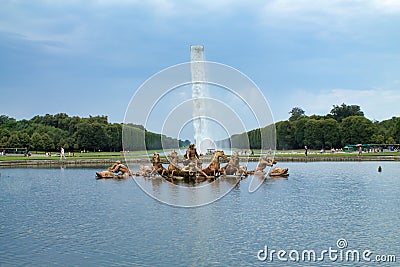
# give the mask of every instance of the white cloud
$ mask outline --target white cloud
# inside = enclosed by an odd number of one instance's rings
[[[322,17],[327,15],[334,16],[338,18],[343,17],[350,17],[359,16],[362,14],[376,14],[376,12],[400,12],[400,0],[357,0],[353,1],[345,0],[322,0],[318,1],[310,0],[273,0],[267,2],[264,7],[264,11],[274,13],[278,15],[290,15],[291,17],[320,16]]]
[[[379,10],[386,13],[399,13],[400,11],[400,1],[398,0],[373,0],[371,4]]]
[[[387,12],[400,12],[400,0],[321,0],[317,1],[313,0],[273,0],[265,1],[219,0],[194,0],[186,2],[179,0],[149,0],[145,1],[135,0],[91,0],[90,3],[101,6],[141,6],[146,5],[168,10],[172,8],[176,8],[176,12],[186,12],[190,10],[201,9],[211,11],[218,11],[223,12],[234,9],[238,11],[243,8],[256,11],[260,9],[263,5],[266,11],[271,11],[277,14],[284,15],[282,14],[298,16],[314,14],[338,16],[356,16],[363,12],[374,12],[378,11]],[[65,1],[51,1],[45,0],[45,2],[52,2],[65,3]]]
[[[314,31],[316,35],[323,39],[327,38],[331,39],[335,34],[340,33],[352,38],[354,37],[358,38],[360,33],[361,25],[369,25],[380,17],[385,17],[389,13],[397,14],[400,13],[400,0],[358,0],[354,1],[344,0],[322,0],[318,1],[310,0],[273,0],[267,2],[260,10],[260,19],[264,25],[271,27]]]

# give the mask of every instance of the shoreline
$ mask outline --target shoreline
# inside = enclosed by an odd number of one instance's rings
[[[106,166],[112,164],[119,159],[112,158],[107,159],[71,159],[63,160],[55,159],[31,160],[27,159],[13,160],[4,160],[0,161],[0,168],[30,167],[62,167],[66,166],[73,167]],[[339,162],[370,161],[400,161],[400,156],[347,156],[343,157],[339,156],[289,156],[275,156],[274,159],[278,162]],[[139,164],[150,163],[149,158],[141,158],[127,159],[121,158],[120,161],[125,164],[128,163]],[[248,162],[257,162],[260,158],[257,156],[253,157],[249,157]],[[168,164],[166,161],[164,164]]]

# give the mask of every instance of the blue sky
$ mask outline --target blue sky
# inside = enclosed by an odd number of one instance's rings
[[[343,103],[360,105],[366,116],[371,119],[382,120],[400,115],[400,0],[374,0],[354,1],[332,0],[322,1],[300,0],[241,1],[229,0],[182,1],[152,0],[147,1],[131,0],[99,0],[77,1],[39,0],[35,1],[3,0],[0,12],[0,113],[19,119],[29,119],[36,115],[64,112],[70,115],[108,115],[111,122],[122,122],[129,101],[137,88],[152,75],[167,67],[190,60],[189,45],[204,45],[206,59],[232,66],[249,76],[263,92],[270,105],[275,121],[286,120],[292,107],[298,106],[304,109],[307,115],[328,113],[333,105]]]

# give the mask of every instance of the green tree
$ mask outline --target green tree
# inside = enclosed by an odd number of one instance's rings
[[[289,117],[289,121],[295,121],[301,118],[305,117],[305,111],[299,107],[295,107],[288,113],[292,115]]]
[[[77,145],[78,144],[80,149],[88,150],[92,150],[94,146],[95,146],[92,138],[91,137],[92,131],[89,123],[81,123],[77,125],[77,128],[75,133],[74,136],[77,141]]]
[[[9,117],[5,115],[0,115],[0,125],[5,124],[11,122],[15,122],[15,119]]]
[[[73,135],[77,130],[77,124],[78,126],[81,122],[82,124],[82,119],[79,117],[75,116],[71,118],[70,117],[69,124],[69,129],[68,127],[69,136],[73,136]]]
[[[396,117],[393,117],[390,119],[379,122],[375,121],[374,124],[375,128],[376,128],[374,132],[373,138],[376,139],[375,137],[379,136],[383,136],[383,138],[380,137],[380,142],[374,142],[372,141],[370,142],[384,144],[386,139],[392,138],[396,141],[394,142],[400,142],[399,137],[400,132],[399,131],[400,118]]]
[[[56,147],[61,147],[59,148],[63,147],[66,151],[67,150],[71,147],[70,146],[68,142],[67,138],[61,138],[58,143]]]
[[[282,149],[290,149],[294,147],[294,143],[293,130],[289,121],[281,121],[276,124],[277,148]]]
[[[82,149],[95,151],[99,150],[103,150],[107,149],[109,142],[104,126],[104,125],[97,122],[93,123],[89,123],[85,122],[77,125],[77,130],[74,137],[75,137],[77,141],[80,148]]]
[[[248,131],[249,147],[252,149],[257,149],[261,148],[261,132],[259,128],[254,130],[253,130],[249,132]]]
[[[161,136],[157,134],[151,132],[147,132],[147,130],[145,134],[145,139],[146,149],[152,150],[153,149],[159,149],[162,147],[161,144]]]
[[[28,134],[24,132],[19,132],[21,133],[18,133],[19,142],[21,147],[29,147],[30,145],[30,138]]]
[[[357,116],[352,116],[350,117],[344,118],[340,126],[341,137],[342,139],[342,144],[349,144],[366,143],[370,141],[372,136],[374,132],[374,126],[372,122],[365,117]]]
[[[249,148],[249,141],[247,133],[242,133],[240,134],[236,134],[231,136],[230,140],[231,144],[232,147],[241,149],[245,149]]]
[[[108,124],[108,117],[106,116],[91,116],[90,114],[89,118],[87,118],[84,120],[91,124],[95,123],[104,124]]]
[[[5,136],[4,136],[0,138],[0,147],[5,148],[9,146],[8,139],[9,141],[9,137]]]
[[[306,124],[309,119],[305,117],[304,117],[293,122],[292,124],[294,131],[293,130],[295,146],[297,148],[303,148],[305,145],[304,141],[305,139],[305,130]]]
[[[372,142],[370,143],[377,144],[383,144],[385,139],[383,135],[382,134],[378,134],[374,133],[371,137],[370,141]]]
[[[5,137],[9,138],[10,136],[10,131],[8,129],[4,128],[5,129],[1,128],[0,129],[0,138]]]
[[[41,136],[42,140],[43,150],[47,152],[52,151],[56,150],[55,149],[55,146],[53,141],[47,133],[46,133]]]
[[[179,147],[188,147],[190,144],[190,140],[187,140],[187,139],[183,141],[181,140],[179,140]]]
[[[340,146],[340,131],[339,124],[336,120],[332,119],[326,119],[320,121],[320,125],[322,129],[323,135],[323,146],[325,147],[327,146],[331,148]]]
[[[331,116],[336,120],[339,122],[340,122],[345,118],[353,116],[364,116],[364,113],[361,111],[360,106],[356,105],[347,105],[343,103],[342,104],[341,106],[335,105],[333,107],[330,112]]]
[[[133,127],[129,125],[124,125],[123,130],[124,142],[124,149],[127,150],[133,151],[138,150],[142,150],[146,148],[145,141],[145,132],[142,130],[135,127]]]
[[[91,130],[93,135],[94,145],[93,150],[100,150],[105,151],[103,150],[108,150],[109,145],[110,141],[108,136],[106,132],[106,124],[102,124],[97,122],[91,124]]]
[[[276,128],[275,124],[271,124],[261,129],[261,146],[257,148],[266,149],[271,149],[276,148]]]
[[[393,134],[394,138],[397,143],[400,143],[400,117],[398,117],[396,122],[393,128]]]
[[[54,120],[57,122],[57,126],[56,127],[62,130],[67,131],[69,130],[70,119],[68,115],[65,113],[59,113],[54,116]]]
[[[44,148],[43,141],[41,135],[39,133],[35,132],[31,135],[30,142],[31,149],[37,152],[37,151],[45,149]]]
[[[306,122],[304,134],[305,135],[305,139],[304,143],[309,147],[318,148],[320,148],[324,146],[324,134],[322,128],[322,124],[320,120],[310,119]]]
[[[393,137],[389,137],[386,141],[386,144],[394,144],[395,142],[394,138]]]
[[[108,146],[110,151],[121,151],[122,149],[122,125],[118,124],[111,124],[113,125],[108,125],[106,128],[106,133],[108,137],[109,142]]]
[[[21,145],[19,137],[17,134],[12,134],[8,139],[8,146],[13,147],[11,148],[17,147],[21,147]]]
[[[78,149],[79,151],[79,145],[76,143],[74,143],[73,146],[73,150],[77,151]]]

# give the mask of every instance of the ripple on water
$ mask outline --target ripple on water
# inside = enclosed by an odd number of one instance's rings
[[[275,249],[325,249],[330,246],[334,247],[338,238],[346,238],[352,248],[368,248],[380,253],[400,253],[398,219],[400,210],[398,172],[398,163],[379,163],[383,168],[383,173],[376,173],[377,163],[368,162],[330,163],[278,163],[282,167],[289,167],[289,179],[269,179],[253,194],[248,193],[249,179],[245,179],[226,196],[210,205],[197,208],[175,208],[161,203],[149,197],[131,180],[119,182],[111,181],[99,181],[94,179],[94,169],[4,169],[0,178],[0,263],[6,265],[81,265],[184,266],[233,266],[266,265],[257,261],[256,253],[266,245]],[[163,193],[180,194],[170,190],[167,182],[147,180],[158,190],[164,190]],[[314,266],[331,266],[329,262]],[[299,263],[300,267],[313,265]]]

